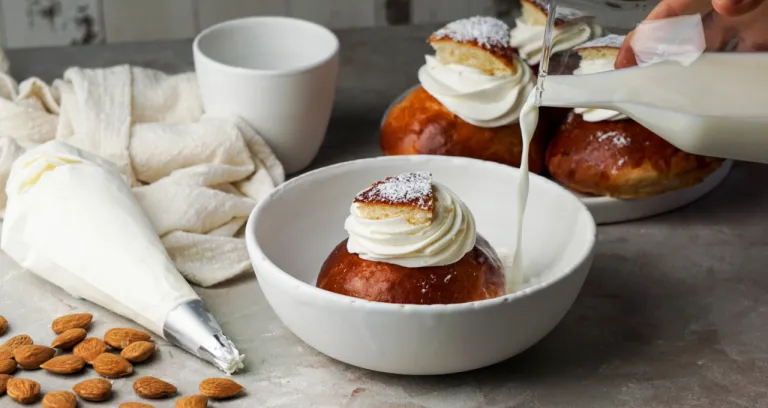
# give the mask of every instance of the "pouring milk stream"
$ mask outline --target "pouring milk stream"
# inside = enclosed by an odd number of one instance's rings
[[[132,194],[128,182],[112,163],[59,141],[51,141],[28,151],[14,162],[6,188],[8,201],[0,245],[5,252],[24,268],[64,289],[73,296],[88,300],[132,320],[228,373],[232,373],[243,367],[242,357],[233,344],[227,339],[218,323],[206,310],[201,300],[176,269],[155,231]]]
[[[521,176],[518,185],[516,223],[516,247],[512,262],[511,270],[507,271],[506,281],[507,285],[507,293],[511,293],[521,286],[523,279],[522,235],[524,216],[529,190],[529,150],[538,122],[540,101],[543,90],[543,83],[548,71],[550,56],[552,49],[553,31],[557,13],[555,12],[556,0],[550,0],[549,8],[551,11],[548,16],[544,34],[542,57],[539,67],[539,72],[535,87],[528,96],[521,110],[520,119],[521,135],[522,139]]]

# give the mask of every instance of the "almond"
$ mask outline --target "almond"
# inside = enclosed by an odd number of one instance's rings
[[[65,350],[70,349],[79,343],[86,338],[87,334],[86,330],[81,328],[75,328],[66,330],[62,333],[52,342],[51,347],[60,349]]]
[[[62,355],[53,358],[42,364],[40,367],[49,372],[57,374],[73,374],[81,371],[85,367],[85,362],[81,357],[74,355]]]
[[[72,387],[73,391],[84,400],[94,402],[99,402],[107,400],[111,394],[112,385],[110,381],[100,378],[95,378],[83,381]]]
[[[86,363],[91,364],[95,358],[108,351],[107,345],[100,338],[87,338],[76,345],[73,349],[74,354],[82,358]]]
[[[221,399],[232,398],[245,390],[241,385],[234,381],[226,378],[209,378],[202,381],[199,386],[200,393],[212,399]]]
[[[5,360],[0,360],[0,374],[11,374],[16,371],[17,366],[17,362],[15,360],[9,359],[3,359]]]
[[[55,350],[52,348],[40,345],[25,345],[17,348],[14,352],[15,361],[23,368],[28,369],[36,369],[40,368],[40,365],[49,360],[55,355]]]
[[[0,336],[4,335],[7,330],[8,326],[8,322],[7,321],[4,317],[0,315]]]
[[[0,347],[0,351],[9,351],[13,353],[17,347],[28,345],[32,345],[33,341],[31,337],[25,334],[21,334],[13,337],[9,339]]]
[[[142,362],[146,360],[154,353],[155,349],[155,344],[151,342],[145,341],[139,341],[129,345],[123,349],[120,355],[127,360],[132,363],[138,363]]]
[[[0,349],[0,360],[4,360],[13,359],[13,352],[9,350],[5,349]]]
[[[57,334],[61,334],[70,329],[76,328],[87,329],[90,324],[91,324],[93,316],[88,313],[83,313],[79,314],[71,314],[59,317],[52,322],[52,330]]]
[[[120,356],[108,353],[103,353],[94,359],[92,364],[94,369],[98,374],[108,378],[117,378],[129,375],[133,372],[133,368],[130,362],[129,362]]]
[[[19,403],[24,404],[29,404],[34,402],[38,399],[40,392],[40,384],[32,380],[16,378],[10,378],[7,383],[7,387],[6,392],[10,398]]]
[[[121,404],[120,404],[118,408],[155,408],[154,406],[147,404],[135,402],[126,402]]]
[[[77,404],[77,400],[75,395],[68,391],[53,391],[55,392],[50,392],[45,395],[42,401],[42,406],[45,408],[76,408]]]
[[[167,398],[176,394],[177,388],[173,385],[169,383],[152,376],[138,378],[133,384],[133,388],[137,395],[144,398],[153,399]]]
[[[149,341],[151,337],[148,333],[142,331],[129,328],[114,328],[107,331],[104,337],[105,344],[117,349],[123,349],[133,343],[140,341]]]
[[[175,403],[175,408],[206,408],[208,405],[208,397],[201,395],[194,395],[181,398]]]
[[[10,375],[4,374],[0,374],[0,396],[1,396],[6,393],[7,382],[12,378]]]

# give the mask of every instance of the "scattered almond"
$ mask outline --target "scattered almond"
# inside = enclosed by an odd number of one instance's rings
[[[146,360],[154,353],[155,349],[155,344],[151,342],[145,341],[139,341],[129,345],[123,349],[120,355],[127,360],[132,363],[138,363],[142,362]]]
[[[9,339],[0,347],[0,351],[9,351],[13,353],[17,347],[28,345],[32,345],[33,341],[31,337],[25,334],[21,334],[13,337]]]
[[[40,392],[40,384],[32,380],[16,378],[10,378],[7,383],[7,387],[6,392],[9,397],[15,401],[22,404],[29,404],[34,402],[38,399]]]
[[[4,335],[7,330],[8,326],[8,322],[7,321],[4,317],[0,315],[0,336]]]
[[[52,348],[40,345],[25,345],[17,348],[14,352],[14,357],[16,361],[22,368],[29,369],[36,369],[40,368],[40,365],[49,360],[55,355],[55,350]]]
[[[76,408],[77,404],[77,400],[75,394],[68,391],[53,391],[55,392],[50,392],[45,395],[42,401],[42,406],[45,408]]]
[[[139,330],[128,328],[114,328],[107,331],[104,337],[105,344],[117,349],[123,349],[133,343],[141,341],[149,341],[151,337],[148,333]]]
[[[73,353],[82,358],[87,364],[92,364],[94,359],[103,353],[107,352],[108,349],[106,344],[102,339],[91,337],[93,338],[87,338],[73,347]]]
[[[0,396],[1,396],[6,393],[7,382],[12,378],[10,375],[4,374],[0,374]]]
[[[176,394],[177,389],[174,385],[152,376],[138,378],[134,383],[133,388],[137,395],[144,398],[153,399],[167,398]]]
[[[85,362],[81,357],[74,355],[62,355],[53,358],[39,366],[49,372],[57,374],[73,374],[81,371],[85,367]]]
[[[95,378],[83,381],[72,387],[73,391],[84,400],[94,402],[99,402],[107,400],[111,394],[112,385],[110,381],[100,378]]]
[[[221,399],[232,398],[245,390],[241,385],[231,379],[223,378],[209,378],[202,381],[199,386],[200,393],[212,399]]]
[[[11,374],[16,371],[17,366],[17,362],[14,360],[8,359],[4,359],[6,360],[0,360],[0,374]]]
[[[86,330],[81,328],[75,328],[66,330],[62,333],[52,342],[51,347],[60,349],[65,350],[70,349],[79,343],[86,338],[87,334]]]
[[[94,369],[98,374],[108,378],[117,378],[129,375],[133,372],[133,368],[130,362],[120,356],[108,353],[103,353],[94,359],[92,364]]]
[[[118,408],[155,408],[154,406],[147,404],[135,402],[126,402],[121,404],[120,404]]]
[[[93,316],[88,313],[83,313],[79,314],[71,314],[59,317],[52,322],[52,330],[57,334],[61,334],[70,329],[76,328],[87,329],[90,324],[91,324]]]
[[[0,349],[0,360],[4,360],[13,359],[13,352],[9,350],[5,349]]]
[[[194,395],[181,398],[175,403],[175,408],[206,408],[208,405],[208,397],[201,395]]]

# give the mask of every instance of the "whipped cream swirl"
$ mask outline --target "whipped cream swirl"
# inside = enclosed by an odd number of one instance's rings
[[[534,78],[532,70],[524,63],[519,63],[517,72],[513,75],[492,76],[473,68],[455,64],[443,64],[434,57],[427,54],[426,64],[421,67],[418,74],[422,87],[450,111],[465,121],[476,126],[488,128],[517,123],[526,96],[534,86]]]
[[[532,24],[523,17],[516,18],[516,27],[510,31],[510,45],[518,49],[519,54],[530,66],[540,64],[543,52],[543,43],[545,26]],[[554,28],[551,54],[568,50],[593,38],[601,36],[602,28],[598,25],[585,22],[570,22]]]
[[[616,111],[592,108],[576,108],[574,113],[581,114],[584,121],[589,122],[614,121],[628,119],[626,115]],[[580,66],[574,71],[574,75],[584,75],[610,71],[614,69],[615,58],[602,58],[593,60],[583,59],[580,62]]]
[[[433,183],[434,207],[432,222],[419,225],[411,224],[406,218],[394,218],[378,220],[365,219],[361,215],[356,202],[351,205],[351,213],[344,224],[349,236],[346,249],[366,260],[389,263],[409,268],[414,268],[449,265],[458,262],[463,256],[474,248],[477,238],[474,218],[466,204],[454,193],[446,187],[438,183]]]

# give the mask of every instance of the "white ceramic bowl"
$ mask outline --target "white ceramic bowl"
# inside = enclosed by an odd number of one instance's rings
[[[373,182],[389,176],[411,171],[430,171],[436,181],[443,183],[462,197],[474,214],[478,230],[497,250],[513,250],[517,183],[521,174],[518,169],[480,160],[439,156],[392,156],[348,162],[316,170],[284,183],[254,209],[246,228],[247,246],[262,290],[273,309],[285,325],[309,345],[329,356],[352,365],[381,372],[416,375],[444,374],[472,370],[505,360],[533,345],[554,328],[572,305],[591,266],[596,227],[588,210],[573,194],[545,178],[531,175],[530,194],[524,227],[523,257],[526,275],[537,282],[518,292],[497,299],[454,305],[404,305],[370,302],[317,289],[315,283],[322,263],[334,247],[347,236],[343,226],[354,196]]]

